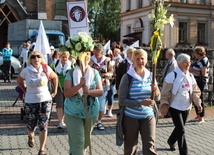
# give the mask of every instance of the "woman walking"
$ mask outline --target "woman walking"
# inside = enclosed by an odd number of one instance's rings
[[[69,140],[69,145],[70,149],[69,154],[72,155],[86,155],[86,150],[89,145],[90,138],[89,138],[93,129],[98,116],[99,110],[99,103],[97,97],[102,95],[103,92],[101,78],[98,71],[90,67],[89,64],[91,57],[91,51],[85,51],[86,55],[84,62],[85,62],[85,66],[84,77],[83,76],[80,68],[80,58],[78,57],[75,68],[67,73],[65,80],[64,87],[64,94],[66,98],[64,103],[65,121],[67,127]],[[88,114],[88,123],[87,127],[85,126],[86,120],[86,112],[84,104],[84,98],[85,94],[87,96]],[[86,129],[89,128],[89,130]]]
[[[33,148],[35,144],[34,143],[34,132],[37,126],[38,126],[39,130],[39,134],[40,148],[38,154],[39,155],[45,155],[45,147],[47,136],[47,134],[48,122],[51,110],[52,102],[52,98],[56,95],[57,91],[58,80],[57,75],[53,72],[51,68],[47,66],[47,73],[45,73],[44,68],[45,63],[43,55],[38,51],[34,51],[30,54],[28,62],[28,66],[22,70],[17,80],[17,82],[20,88],[21,88],[25,95],[24,101],[25,105],[25,112],[28,119],[27,122],[28,139],[28,143],[29,147]],[[48,89],[47,83],[49,78],[53,80],[54,86],[54,91],[51,95]],[[25,80],[25,85],[24,83]]]
[[[133,155],[137,154],[138,146],[138,134],[140,133],[142,141],[143,154],[148,155],[157,155],[155,144],[155,140],[156,120],[155,120],[153,108],[155,104],[155,101],[150,99],[152,91],[155,91],[154,95],[157,101],[160,94],[158,88],[157,83],[151,85],[152,77],[150,71],[145,68],[148,60],[147,52],[141,49],[133,51],[132,58],[133,63],[133,67],[129,69],[127,73],[122,77],[119,88],[119,95],[118,93],[119,100],[119,104],[122,109],[122,113],[123,117],[122,122],[122,126],[124,134],[124,155]]]
[[[197,84],[201,91],[201,95],[200,97],[202,101],[201,106],[202,104],[202,108],[203,108],[201,113],[199,113],[196,105],[194,104],[195,109],[196,113],[196,118],[193,120],[197,121],[194,123],[198,125],[204,123],[205,121],[203,117],[205,116],[205,107],[203,99],[204,99],[204,89],[208,81],[209,67],[210,64],[207,57],[206,58],[206,53],[205,48],[201,46],[197,46],[194,50],[194,55],[196,59],[195,61],[190,68],[190,71],[194,76],[196,80]]]
[[[167,75],[164,80],[163,87],[161,93],[161,100],[160,108],[162,116],[165,116],[169,110],[175,127],[173,131],[167,141],[170,147],[170,151],[175,151],[175,143],[178,142],[179,151],[180,155],[188,155],[188,151],[187,144],[185,136],[185,123],[186,123],[191,106],[192,100],[197,106],[199,114],[202,111],[200,95],[201,94],[193,75],[189,72],[189,68],[191,63],[190,60],[190,56],[186,54],[180,54],[177,58],[178,67]]]

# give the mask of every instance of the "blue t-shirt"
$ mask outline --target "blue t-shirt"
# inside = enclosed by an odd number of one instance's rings
[[[71,115],[75,117],[82,118],[86,118],[86,115],[84,101],[84,95],[82,96],[81,97],[79,93],[77,93],[73,96],[65,99],[64,104],[64,112],[67,114]],[[98,97],[89,97],[88,95],[87,99],[88,103],[88,117],[91,118],[95,117],[98,115],[99,111],[99,104]],[[89,89],[96,89],[96,84],[97,82],[101,82],[101,78],[98,71],[94,69],[93,68],[94,72],[94,79],[92,83],[91,84]],[[65,80],[72,80],[72,77],[70,76],[70,72],[68,72],[65,78]]]

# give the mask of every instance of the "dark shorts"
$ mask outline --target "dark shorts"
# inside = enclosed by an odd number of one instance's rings
[[[32,131],[34,131],[38,125],[39,130],[42,131],[46,131],[48,126],[48,123],[51,111],[52,103],[52,101],[44,101],[46,102],[36,103],[25,103],[25,112],[28,120],[27,123],[28,123],[27,128]]]
[[[65,98],[63,93],[60,88],[58,88],[56,96],[54,97],[54,101],[56,104],[56,108],[64,108],[64,102]],[[63,88],[62,89],[63,91]]]

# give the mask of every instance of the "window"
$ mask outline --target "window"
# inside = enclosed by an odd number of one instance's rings
[[[65,3],[66,4],[65,0],[57,0],[56,3],[56,10],[55,15],[64,16],[66,15],[66,10],[65,12],[66,8],[66,7]]]
[[[130,11],[131,9],[131,0],[127,0],[127,11]]]
[[[197,39],[198,44],[203,44],[207,41],[205,39],[206,37],[206,24],[204,23],[198,23]]]
[[[137,2],[137,8],[139,8],[137,9],[142,8],[143,0],[137,0],[138,4]]]
[[[130,34],[131,32],[131,26],[127,26],[127,34]]]
[[[179,22],[179,43],[187,43],[187,22]]]
[[[182,4],[183,3],[188,3],[187,0],[180,0]]]
[[[198,0],[199,2],[199,4],[205,4],[205,0]]]

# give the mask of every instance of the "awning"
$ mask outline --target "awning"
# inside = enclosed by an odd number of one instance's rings
[[[133,32],[135,33],[131,33],[123,36],[123,37],[127,37],[140,38],[142,37],[142,32]]]

